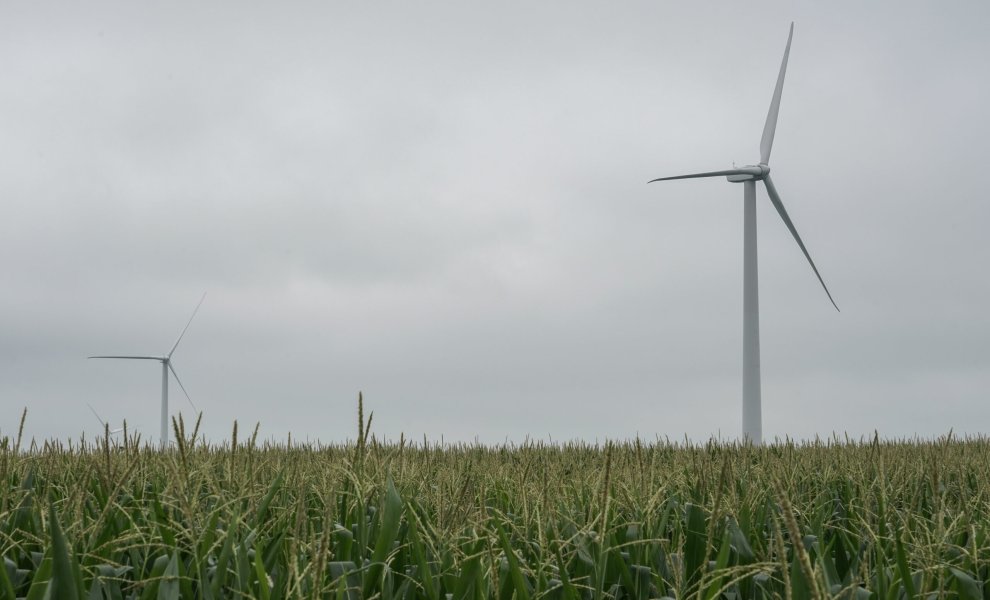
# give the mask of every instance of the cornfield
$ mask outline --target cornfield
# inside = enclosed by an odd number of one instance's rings
[[[175,421],[176,446],[163,451],[126,436],[67,445],[55,441],[21,452],[19,439],[2,438],[0,506],[0,597],[37,599],[326,598],[337,600],[572,600],[877,598],[990,598],[990,441],[981,438],[898,441],[825,441],[757,447],[712,442],[698,445],[633,440],[602,445],[531,443],[497,446],[378,442],[362,417],[356,441],[335,445],[258,442],[256,431],[246,442],[237,438],[236,423],[230,441],[210,445]]]

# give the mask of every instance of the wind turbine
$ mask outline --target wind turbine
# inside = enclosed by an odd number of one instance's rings
[[[776,85],[765,124],[760,146],[760,162],[756,165],[748,165],[728,170],[698,173],[654,179],[649,182],[683,179],[725,176],[728,182],[743,183],[744,211],[744,253],[743,328],[743,390],[742,429],[744,441],[758,445],[762,443],[758,291],[756,220],[756,181],[763,181],[770,200],[800,248],[836,310],[839,310],[787,212],[770,177],[769,161],[777,122],[783,85],[793,33],[792,21]]]
[[[162,366],[161,426],[160,437],[161,448],[165,449],[168,445],[168,375],[170,370],[193,409],[197,410],[176,372],[172,363],[172,356],[206,296],[205,292],[188,321],[169,352],[163,356],[132,356],[112,355],[90,356],[89,359],[124,359],[153,360],[161,362]]]
[[[123,428],[113,429],[109,429],[107,424],[100,416],[92,406],[88,402],[87,405],[96,418],[100,423],[103,430],[107,432],[111,435],[115,435],[123,431]]]

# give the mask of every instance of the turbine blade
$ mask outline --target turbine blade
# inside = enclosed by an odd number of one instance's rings
[[[91,359],[134,359],[155,360],[162,361],[166,357],[156,356],[118,356],[116,355],[112,356],[103,355],[99,356],[90,356],[86,358]]]
[[[105,423],[92,406],[88,403],[86,404],[97,419],[97,420],[102,424],[100,425],[105,427]]]
[[[166,357],[170,358],[179,344],[181,340],[196,314],[201,305],[205,299],[206,293],[205,291],[193,312],[189,320],[177,339],[175,343]]]
[[[690,174],[668,177],[664,177],[651,180],[648,183],[659,181],[664,181],[681,179],[713,177],[732,175],[752,174],[757,176],[763,172],[758,168],[738,168],[736,169]]]
[[[198,410],[196,406],[191,399],[188,393],[184,387],[175,370],[172,365],[171,361],[165,361],[169,369],[172,373],[183,392],[187,399],[187,400],[194,410],[198,412]]]
[[[783,85],[793,33],[793,21],[791,24],[787,42],[776,85],[766,121],[760,146],[761,164],[768,164],[773,143],[778,116]]]
[[[767,175],[763,180],[772,203],[804,254],[832,304],[839,311],[838,307],[831,295],[817,268],[791,220],[769,175]]]

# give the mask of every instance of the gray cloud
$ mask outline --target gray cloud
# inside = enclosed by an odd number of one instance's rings
[[[981,174],[990,90],[985,68],[987,8],[982,3],[699,6],[502,3],[484,7],[429,3],[345,7],[301,2],[253,9],[238,4],[70,7],[37,3],[0,7],[0,165],[0,394],[8,408],[0,432],[13,431],[19,407],[28,405],[30,435],[67,437],[97,430],[86,401],[109,418],[138,424],[147,437],[157,431],[159,375],[155,366],[84,361],[90,353],[167,351],[203,289],[210,294],[175,358],[183,381],[203,410],[207,435],[225,436],[233,420],[262,423],[262,435],[339,439],[353,434],[355,392],[364,389],[381,435],[493,441],[550,435],[555,439],[641,436],[733,437],[739,428],[742,234],[739,189],[716,180],[644,185],[653,176],[753,162],[789,19],[797,24],[772,164],[776,185],[843,312],[835,314],[788,233],[764,199],[759,208],[761,309],[765,430],[771,436],[936,434],[990,429],[985,390],[990,386],[990,287],[984,274],[990,250],[983,228],[990,218]],[[189,410],[173,386],[173,407]]]

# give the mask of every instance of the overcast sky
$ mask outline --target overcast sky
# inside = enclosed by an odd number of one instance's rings
[[[735,438],[741,427],[742,268],[742,188],[718,178],[646,185],[654,177],[754,163],[790,20],[795,31],[771,166],[775,184],[842,312],[837,314],[760,186],[758,200],[764,436],[903,436],[990,432],[990,209],[986,165],[990,135],[990,4],[983,2],[684,3],[680,2],[502,2],[67,3],[4,2],[0,17],[0,435],[14,435],[22,407],[29,410],[25,436],[67,438],[102,430],[86,403],[116,426],[124,419],[151,440],[158,435],[161,370],[157,362],[85,360],[90,354],[164,354],[205,290],[209,294],[173,358],[213,440],[261,422],[261,437],[338,441],[355,435],[356,394],[362,389],[378,436],[493,442],[509,439]],[[172,381],[172,410],[192,411]]]

